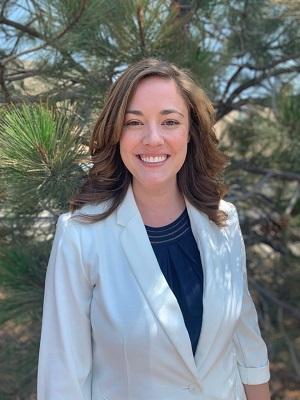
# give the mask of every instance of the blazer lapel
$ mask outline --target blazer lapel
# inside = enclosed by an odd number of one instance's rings
[[[202,378],[211,366],[210,362],[207,362],[208,357],[212,357],[215,351],[219,351],[216,347],[216,342],[217,335],[222,335],[222,322],[226,319],[226,315],[232,296],[232,275],[231,270],[228,264],[229,260],[228,255],[228,243],[221,230],[203,213],[199,211],[186,200],[187,208],[191,223],[192,230],[200,252],[203,270],[204,282],[203,305],[203,315],[201,332],[195,356],[195,363]]]
[[[189,337],[179,305],[175,296],[171,290],[160,268],[150,242],[141,216],[137,207],[131,187],[129,187],[125,198],[117,211],[117,222],[124,227],[121,237],[122,246],[137,281],[157,319],[187,366],[194,376],[198,379],[198,373],[193,355]]]

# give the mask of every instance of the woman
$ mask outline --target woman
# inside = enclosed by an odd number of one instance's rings
[[[219,152],[213,128],[213,108],[204,93],[185,72],[168,63],[147,58],[128,68],[112,86],[93,133],[90,146],[93,164],[86,183],[77,197],[72,202],[71,212],[60,216],[47,271],[38,372],[38,400],[241,400],[267,400],[269,373],[266,347],[260,335],[255,309],[247,287],[244,246],[235,207],[222,199],[226,189],[219,178],[227,159]]]

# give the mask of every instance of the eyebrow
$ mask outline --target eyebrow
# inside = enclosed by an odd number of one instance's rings
[[[161,113],[159,114],[163,115],[167,115],[172,113],[176,113],[182,116],[183,117],[185,116],[180,112],[174,109],[166,109],[159,112]],[[144,114],[140,111],[138,110],[128,110],[127,109],[126,114],[131,113],[129,114],[142,115]]]

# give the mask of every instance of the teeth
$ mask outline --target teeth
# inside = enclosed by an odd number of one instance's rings
[[[152,163],[156,163],[164,161],[167,159],[167,155],[153,156],[155,157],[151,156],[147,156],[149,157],[141,155],[140,156],[141,160],[145,162]]]

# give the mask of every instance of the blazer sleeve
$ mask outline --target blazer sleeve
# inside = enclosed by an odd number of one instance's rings
[[[269,366],[267,348],[265,343],[261,336],[256,309],[248,289],[246,265],[246,255],[244,242],[240,228],[237,211],[235,210],[237,225],[237,229],[238,239],[240,243],[242,267],[243,269],[243,296],[241,312],[234,336],[234,343],[236,351],[239,373],[243,384],[261,384],[267,382],[270,378]]]
[[[90,306],[92,294],[92,287],[84,269],[82,258],[82,247],[80,243],[80,237],[76,229],[75,223],[71,220],[69,214],[63,214],[59,218],[46,274],[43,311],[41,336],[39,354],[37,385],[37,400],[91,400],[92,362],[91,328],[90,319]]]

